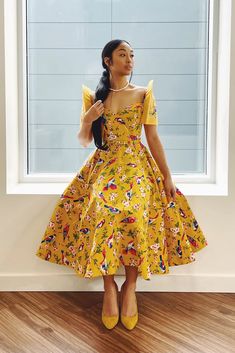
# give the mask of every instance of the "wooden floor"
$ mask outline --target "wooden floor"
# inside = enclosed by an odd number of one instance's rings
[[[136,327],[131,331],[126,330],[120,322],[113,330],[106,330],[101,321],[101,315],[103,292],[0,292],[0,353],[41,353],[73,353],[90,353],[94,352],[109,353],[137,352],[146,353],[235,353],[235,294],[208,293],[150,292],[137,292],[137,296],[139,311],[139,321]]]

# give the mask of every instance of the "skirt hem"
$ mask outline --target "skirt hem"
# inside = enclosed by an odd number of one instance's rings
[[[132,265],[124,263],[119,259],[119,265],[114,268],[114,269],[104,272],[98,269],[97,270],[96,272],[93,272],[93,275],[87,275],[86,273],[82,273],[76,270],[75,270],[74,266],[70,263],[64,263],[60,261],[58,263],[53,257],[46,259],[39,253],[41,252],[36,252],[36,256],[40,259],[48,262],[63,266],[68,267],[74,270],[75,274],[81,278],[86,278],[90,279],[107,275],[115,275],[119,269],[122,264],[123,268],[125,266],[132,266]],[[144,276],[140,270],[139,272],[139,266],[135,266],[138,267],[138,277],[142,277],[145,280],[151,280],[151,275],[166,275],[170,273],[169,268],[169,267],[178,266],[184,265],[192,263],[196,261],[196,258],[192,257],[191,258],[187,258],[181,263],[168,263],[168,266],[164,272],[157,272],[149,271],[149,275]],[[207,246],[209,242],[205,242],[201,247],[194,250],[193,253],[195,253],[201,250]]]

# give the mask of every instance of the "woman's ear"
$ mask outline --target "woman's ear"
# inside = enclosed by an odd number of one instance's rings
[[[109,57],[105,57],[104,60],[105,63],[108,67],[110,63],[110,58]]]

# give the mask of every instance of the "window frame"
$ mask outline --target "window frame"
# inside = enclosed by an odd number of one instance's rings
[[[26,40],[26,0],[4,0],[4,43],[5,65],[5,109],[6,131],[6,194],[61,194],[68,184],[76,175],[78,171],[74,173],[42,173],[27,175],[27,109]],[[209,17],[209,38],[208,43],[209,47],[208,64],[208,106],[206,139],[207,143],[206,159],[207,163],[207,174],[176,174],[172,173],[172,177],[178,188],[186,195],[228,195],[229,110],[230,88],[230,58],[231,36],[231,10],[232,4],[231,0],[210,0]]]

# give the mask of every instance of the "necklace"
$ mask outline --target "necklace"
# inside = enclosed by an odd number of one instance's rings
[[[123,88],[119,89],[115,89],[109,88],[111,90],[116,92],[119,91],[124,90],[129,84],[129,82],[127,82],[127,83]]]

